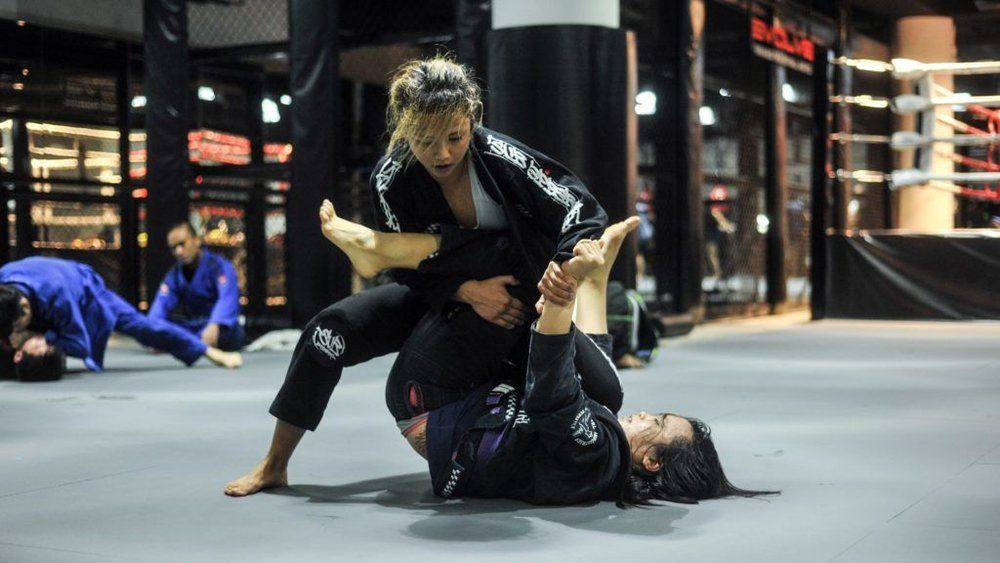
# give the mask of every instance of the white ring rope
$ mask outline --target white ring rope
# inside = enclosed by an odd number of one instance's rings
[[[945,115],[937,115],[936,117],[937,121],[950,126],[957,131],[961,133],[973,133],[973,127],[951,116]]]
[[[828,99],[831,103],[843,105],[856,105],[867,108],[882,109],[889,107],[891,100],[887,98],[879,97],[875,97],[868,95],[849,96],[839,95],[833,95]]]
[[[893,58],[891,63],[893,77],[899,80],[911,80],[918,79],[927,74],[946,73],[957,75],[992,74],[1000,73],[1000,61],[952,62],[930,63],[922,63],[915,60],[903,58]]]
[[[970,183],[989,183],[1000,182],[1000,172],[973,172],[942,174],[931,173],[917,169],[900,169],[894,171],[889,175],[890,187],[895,189],[938,181]]]
[[[831,176],[839,181],[845,181],[849,180],[854,182],[865,183],[882,183],[888,181],[888,175],[882,171],[870,170],[853,170],[837,169]]]
[[[890,105],[894,113],[901,115],[908,115],[930,110],[937,106],[950,105],[966,106],[976,104],[988,107],[995,107],[1000,106],[1000,95],[975,96],[957,95],[938,97],[928,97],[915,94],[903,94],[893,98]]]
[[[895,150],[907,150],[929,146],[934,143],[949,144],[956,146],[982,146],[1000,142],[1000,134],[979,134],[975,133],[948,137],[932,137],[922,136],[918,133],[910,131],[899,131],[890,136],[883,135],[861,134],[830,133],[829,140],[841,143],[888,144]],[[963,122],[957,122],[967,127]]]
[[[861,71],[882,73],[891,72],[894,78],[898,80],[917,80],[928,74],[945,73],[956,75],[995,74],[1000,73],[1000,61],[945,62],[933,63],[924,63],[916,60],[904,58],[893,58],[891,62],[869,59],[854,59],[843,56],[831,60],[834,65],[847,66]]]
[[[900,131],[893,134],[890,141],[891,148],[898,150],[906,150],[928,146],[934,143],[946,143],[955,146],[980,146],[989,145],[1000,141],[1000,134],[990,134],[986,135],[974,134],[957,135],[950,137],[935,137],[923,136],[918,133],[910,131]]]
[[[829,136],[829,140],[841,143],[853,143],[876,144],[890,144],[891,138],[886,135],[859,134],[837,133],[831,133]]]

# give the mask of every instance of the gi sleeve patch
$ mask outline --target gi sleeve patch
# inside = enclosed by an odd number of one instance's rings
[[[570,429],[571,435],[576,443],[582,446],[589,446],[594,444],[597,440],[598,435],[596,422],[594,421],[590,409],[585,407],[578,412],[573,421]]]
[[[219,285],[225,285],[228,283],[228,279],[226,275],[224,274],[223,274],[218,276],[217,280]]]
[[[170,289],[168,285],[164,283],[159,286],[159,291],[160,295],[164,295],[165,296],[170,294]]]

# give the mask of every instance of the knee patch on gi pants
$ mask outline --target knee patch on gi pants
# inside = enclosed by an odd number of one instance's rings
[[[347,323],[338,318],[327,318],[320,320],[316,319],[308,324],[302,335],[306,349],[312,358],[322,365],[331,367],[335,365],[339,366],[343,364],[346,356],[351,352],[348,348],[351,343],[348,338],[353,331]]]

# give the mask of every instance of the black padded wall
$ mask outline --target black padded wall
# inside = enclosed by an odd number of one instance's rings
[[[877,319],[966,320],[1000,320],[1000,238],[987,231],[983,233],[957,233],[948,235],[888,234],[831,235],[826,238],[828,246],[826,313],[830,317]]]
[[[625,31],[595,26],[558,25],[511,28],[491,31],[487,37],[488,85],[491,97],[486,125],[513,137],[563,163],[581,178],[607,211],[612,220],[619,220],[635,212],[628,207],[626,113],[632,111],[633,103],[628,97],[626,46]],[[619,264],[634,264],[633,256],[622,256]],[[616,277],[620,279],[627,276],[619,267]]]
[[[290,88],[293,100],[291,108],[293,155],[291,162],[292,181],[287,201],[286,267],[289,304],[293,325],[301,327],[313,316],[335,300],[350,294],[351,267],[345,256],[334,248],[321,234],[318,217],[319,206],[324,198],[329,198],[343,210],[346,204],[337,200],[339,157],[336,140],[339,121],[337,19],[338,1],[289,0],[290,67]]]
[[[166,236],[172,225],[187,219],[189,203],[186,183],[189,174],[188,161],[188,144],[189,110],[187,97],[188,81],[188,46],[186,0],[145,0],[143,6],[147,151],[147,177],[146,228],[148,235],[146,251],[146,286],[151,293],[158,287],[163,276],[175,261],[166,243]]]

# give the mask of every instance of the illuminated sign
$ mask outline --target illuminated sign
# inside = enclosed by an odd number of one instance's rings
[[[807,74],[812,74],[812,63],[815,57],[815,44],[810,38],[793,32],[781,25],[780,20],[776,17],[772,18],[772,23],[753,15],[750,19],[750,26],[751,46],[754,54],[762,58]]]

